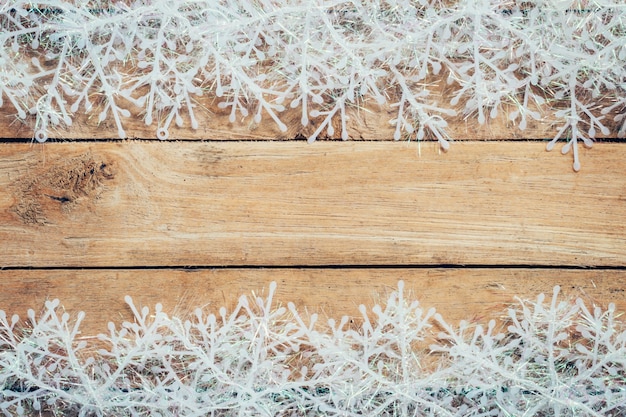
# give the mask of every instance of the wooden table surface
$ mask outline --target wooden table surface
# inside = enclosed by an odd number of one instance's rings
[[[80,119],[71,129],[54,133],[58,137],[43,144],[31,143],[32,130],[8,117],[11,109],[0,109],[0,170],[0,309],[25,316],[27,308],[40,309],[46,299],[59,298],[68,313],[87,312],[84,333],[105,331],[106,321],[128,319],[131,312],[124,306],[124,295],[131,295],[140,306],[162,303],[168,311],[182,315],[201,305],[215,311],[222,305],[233,306],[241,294],[263,294],[271,281],[278,281],[278,303],[295,302],[301,309],[334,317],[345,314],[359,316],[358,305],[381,303],[402,278],[410,295],[453,322],[463,319],[478,320],[500,315],[515,296],[533,298],[559,284],[566,297],[578,297],[603,306],[611,302],[626,311],[626,144],[619,141],[598,142],[590,149],[581,148],[582,171],[573,172],[571,155],[545,151],[545,138],[554,128],[547,120],[521,132],[501,117],[480,128],[463,118],[450,128],[456,140],[445,154],[434,141],[390,141],[383,122],[387,114],[354,117],[351,141],[321,140],[310,144],[305,140],[284,140],[304,133],[295,128],[279,135],[273,125],[230,124],[217,114],[195,132],[183,129],[172,135],[185,141],[113,140],[115,129]],[[151,138],[155,129],[132,121],[129,136]]]

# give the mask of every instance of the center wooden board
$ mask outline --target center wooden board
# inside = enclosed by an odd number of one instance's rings
[[[436,144],[409,142],[314,143],[292,142],[109,142],[90,143],[6,144],[0,147],[0,227],[0,267],[114,267],[396,265],[478,265],[623,266],[626,262],[626,181],[622,144],[601,143],[582,154],[583,172],[573,173],[570,159],[556,152],[546,153],[541,142],[456,142],[448,153],[442,154]]]

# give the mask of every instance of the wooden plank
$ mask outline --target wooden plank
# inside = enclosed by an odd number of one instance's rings
[[[196,111],[200,128],[196,130],[192,129],[188,119],[180,128],[174,125],[170,127],[170,137],[180,140],[209,139],[214,140],[231,139],[244,140],[291,139],[302,136],[307,138],[314,133],[320,121],[313,119],[308,127],[303,127],[300,122],[301,109],[288,109],[280,116],[289,129],[284,133],[269,119],[259,124],[253,122],[251,117],[239,120],[233,123],[229,121],[229,111],[218,108],[215,99],[210,100],[199,104]],[[449,135],[458,139],[469,137],[476,139],[542,138],[554,136],[554,129],[551,123],[534,122],[524,131],[517,129],[514,124],[503,117],[490,121],[488,125],[479,126],[475,118],[463,119],[459,117],[450,121]],[[395,116],[393,110],[371,106],[358,112],[351,112],[349,123],[350,138],[354,140],[390,140],[393,136],[395,128],[389,123]],[[85,139],[119,139],[117,128],[113,119],[98,123],[97,118],[89,115],[77,115],[70,128],[51,128],[49,134],[52,138],[80,140]],[[15,119],[14,109],[7,106],[0,109],[0,138],[33,138],[34,121],[23,123]],[[155,139],[158,125],[146,125],[138,114],[123,120],[125,130],[129,138]],[[320,138],[341,138],[341,126],[335,126],[335,134],[330,136],[325,131]]]
[[[626,266],[626,177],[624,144],[601,143],[590,150],[582,150],[583,170],[579,173],[572,172],[570,157],[544,152],[542,142],[456,143],[448,154],[441,154],[436,144],[367,142],[363,143],[242,142],[224,143],[125,142],[121,143],[52,143],[41,146],[8,143],[0,147],[0,267],[247,265],[484,265],[541,265]]]
[[[290,140],[296,138],[309,138],[317,129],[323,118],[312,118],[308,126],[301,126],[301,109],[297,108],[285,110],[280,117],[287,127],[287,131],[281,131],[268,115],[259,123],[255,123],[251,116],[239,119],[233,123],[229,121],[229,110],[219,109],[216,97],[208,97],[199,101],[194,111],[200,127],[194,131],[188,119],[179,127],[173,123],[168,130],[170,138],[180,140]],[[526,128],[522,131],[516,122],[509,120],[507,116],[511,106],[504,106],[499,112],[499,116],[480,126],[475,115],[460,115],[445,119],[448,123],[447,134],[455,140],[520,140],[553,138],[564,121],[554,118],[554,111],[545,110],[541,120],[530,119]],[[370,104],[365,104],[362,108],[348,111],[347,128],[350,140],[393,140],[396,126],[390,123],[397,115],[397,109]],[[97,111],[93,114],[76,114],[71,126],[50,128],[48,132],[50,138],[79,140],[106,139],[118,139],[119,135],[114,120],[108,119],[99,124]],[[16,119],[14,109],[8,106],[0,108],[0,138],[34,138],[34,117],[25,122]],[[122,119],[127,138],[146,139],[157,139],[158,123],[146,125],[141,114],[143,110],[130,108],[134,113],[131,117]],[[603,122],[609,130],[609,135],[603,135],[598,131],[597,138],[616,138],[620,126],[614,119],[618,112],[614,112],[605,116]],[[338,117],[333,123],[334,132],[331,136],[324,130],[317,140],[332,139],[341,139],[341,122]],[[435,139],[434,135],[428,132],[425,139]],[[415,139],[414,135],[404,135],[403,139]],[[446,93],[442,87],[441,96],[445,97]]]
[[[300,312],[319,313],[323,322],[328,318],[339,318],[346,314],[356,320],[360,317],[358,306],[363,304],[370,308],[377,303],[385,303],[390,292],[396,289],[399,280],[405,281],[405,293],[410,300],[418,300],[424,309],[434,307],[449,323],[456,323],[460,320],[475,320],[485,323],[492,318],[501,318],[506,312],[507,304],[515,302],[515,296],[533,300],[542,291],[549,298],[555,285],[562,286],[562,300],[580,297],[590,306],[594,304],[606,307],[610,301],[615,303],[618,311],[626,311],[626,299],[624,295],[626,280],[626,270],[499,269],[379,269],[375,268],[353,269],[253,269],[148,270],[1,270],[0,309],[24,317],[29,307],[38,311],[47,299],[59,298],[64,308],[73,315],[82,310],[86,312],[83,333],[92,335],[106,331],[106,324],[110,321],[117,323],[131,319],[130,311],[124,303],[124,295],[131,295],[136,305],[147,306],[153,310],[156,303],[162,303],[165,312],[184,318],[199,306],[215,314],[222,305],[232,310],[241,295],[266,295],[271,280],[278,283],[275,306],[294,301]]]

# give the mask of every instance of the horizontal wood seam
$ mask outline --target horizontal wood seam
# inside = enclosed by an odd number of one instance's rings
[[[591,266],[548,264],[339,264],[317,265],[310,264],[294,265],[278,264],[256,265],[242,265],[233,264],[229,265],[195,265],[191,266],[183,265],[149,265],[143,266],[137,265],[83,266],[15,266],[1,267],[0,271],[75,271],[102,270],[106,271],[127,270],[138,271],[147,270],[187,270],[191,271],[214,270],[315,270],[323,269],[332,270],[361,270],[370,269],[393,270],[404,270],[417,269],[421,270],[434,269],[461,269],[476,270],[480,269],[493,270],[503,269],[508,270],[522,269],[527,270],[550,270],[554,269],[569,270],[600,271],[626,271],[626,265],[601,265]]]

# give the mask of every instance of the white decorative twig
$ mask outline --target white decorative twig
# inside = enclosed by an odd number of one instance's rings
[[[198,309],[188,317],[170,317],[158,304],[154,311],[136,306],[130,297],[125,297],[134,320],[108,326],[108,333],[95,337],[80,333],[83,312],[72,320],[56,300],[47,302],[39,317],[31,310],[25,323],[0,311],[0,411],[8,416],[23,415],[33,416],[52,411],[53,415],[138,416],[238,416],[242,415],[293,416],[325,415],[332,416],[506,416],[515,415],[616,416],[626,413],[626,328],[611,304],[607,310],[585,305],[580,299],[575,302],[560,300],[557,286],[550,301],[541,294],[535,301],[521,300],[509,309],[503,330],[493,320],[486,324],[462,322],[454,327],[432,309],[424,311],[418,302],[406,298],[402,281],[383,306],[360,307],[361,319],[320,322],[317,315],[303,316],[291,302],[279,308],[272,303],[277,284],[272,283],[266,298],[241,298],[232,313],[222,308],[215,314]]]
[[[338,137],[349,139],[347,122],[352,110],[367,105],[386,105],[398,111],[390,122],[395,126],[394,138],[436,138],[444,149],[449,148],[445,122],[459,111],[483,124],[513,104],[508,117],[524,130],[529,119],[541,119],[541,111],[550,112],[563,122],[548,148],[561,138],[569,139],[563,151],[574,150],[574,169],[581,169],[577,149],[579,138],[589,147],[598,130],[604,135],[624,136],[625,126],[612,133],[605,123],[604,113],[618,113],[616,122],[622,121],[626,87],[626,6],[622,0],[503,0],[459,0],[455,2],[394,0],[373,1],[323,0],[239,0],[235,1],[183,0],[90,1],[82,0],[17,0],[0,4],[0,105],[13,107],[19,120],[35,117],[35,140],[46,141],[52,128],[70,125],[77,112],[98,113],[97,121],[113,120],[121,138],[126,137],[123,120],[138,113],[148,125],[156,124],[156,137],[167,140],[172,123],[199,128],[195,99],[202,94],[217,97],[219,108],[229,111],[231,123],[251,116],[256,124],[267,118],[284,132],[287,128],[280,114],[287,108],[300,108],[302,126],[315,123],[310,141],[325,134],[334,138],[336,125],[341,127]],[[439,97],[442,81],[451,83],[449,102]]]

